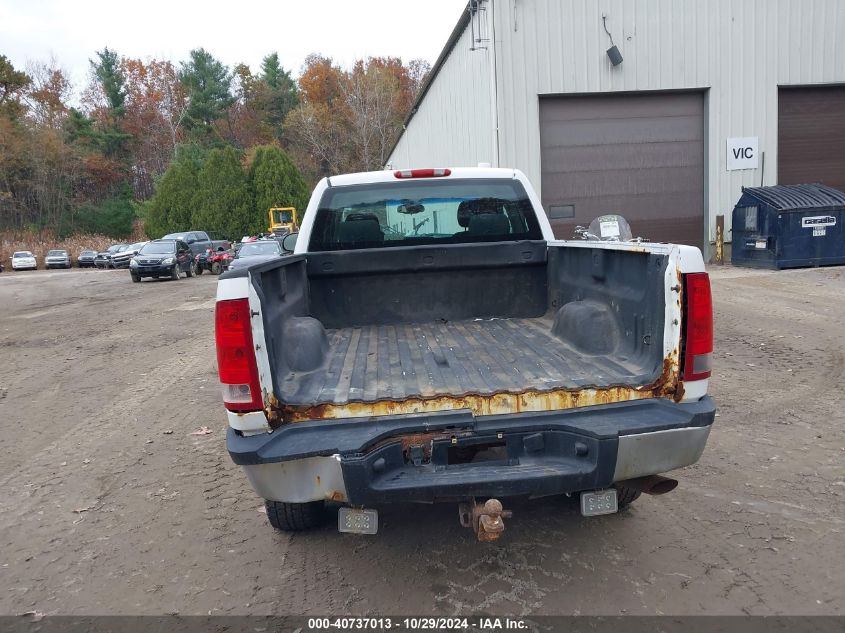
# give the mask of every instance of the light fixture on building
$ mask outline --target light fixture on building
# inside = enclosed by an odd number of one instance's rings
[[[623,62],[623,58],[617,46],[614,45],[606,51],[612,65],[613,67],[617,66]]]
[[[607,49],[606,53],[613,67],[615,67],[621,64],[623,60],[622,55],[617,46],[614,44],[612,36],[606,25],[606,20],[607,16],[603,14],[602,17],[604,29],[609,37],[611,45],[611,48]]]

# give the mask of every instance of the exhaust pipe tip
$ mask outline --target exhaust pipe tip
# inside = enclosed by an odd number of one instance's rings
[[[678,485],[678,480],[657,475],[653,475],[617,482],[616,485],[635,489],[647,494],[654,495],[661,495],[673,491]]]
[[[659,481],[654,482],[650,489],[646,491],[647,494],[658,495],[664,494],[672,491],[677,487],[679,482],[674,479],[661,477]]]

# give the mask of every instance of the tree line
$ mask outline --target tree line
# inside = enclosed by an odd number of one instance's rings
[[[106,47],[91,59],[88,84],[78,93],[57,61],[29,63],[25,69],[15,68],[8,58],[0,54],[0,229],[52,230],[61,236],[82,231],[121,237],[130,233],[137,219],[143,219],[149,237],[194,226],[233,237],[265,229],[269,206],[305,206],[310,188],[322,175],[381,168],[428,71],[428,63],[416,59],[407,64],[390,57],[361,60],[344,70],[326,56],[309,55],[296,79],[282,66],[277,53],[266,55],[256,73],[243,63],[230,68],[204,49],[192,50],[184,62],[130,59]]]

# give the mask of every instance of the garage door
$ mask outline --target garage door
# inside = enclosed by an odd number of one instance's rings
[[[821,183],[845,191],[845,86],[834,87],[794,88],[780,88],[779,95],[778,179],[779,184],[794,184]]]
[[[570,239],[577,224],[586,225],[598,215],[618,212],[629,220],[634,234],[655,241],[669,241],[702,246],[704,223],[704,142],[703,95],[699,93],[640,94],[563,97],[541,97],[540,102],[542,197],[557,238]]]

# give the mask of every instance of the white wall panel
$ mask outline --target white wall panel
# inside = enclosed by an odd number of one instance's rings
[[[777,183],[777,85],[845,83],[845,2],[838,0],[493,0],[496,4],[496,43],[499,95],[500,165],[521,167],[540,191],[540,168],[538,95],[601,92],[706,89],[707,152],[706,202],[709,218],[709,238],[714,239],[716,214],[724,214],[729,229],[731,212],[743,186]],[[765,169],[726,172],[725,139],[737,136],[758,136],[765,155]],[[613,69],[604,51],[611,45],[602,25],[602,13],[608,15],[608,26],[625,60]]]
[[[491,77],[491,49],[472,50],[471,28],[467,27],[437,75],[390,157],[389,162],[393,168],[402,168],[448,166],[452,167],[465,166],[475,167],[480,162],[493,162],[493,113]],[[483,12],[480,19],[486,19],[487,15]]]
[[[729,229],[731,211],[743,187],[777,182],[777,85],[845,83],[845,0],[486,0],[494,5],[484,16],[495,15],[499,165],[523,169],[540,191],[539,95],[699,89],[705,91],[706,154],[706,207],[709,219],[709,239],[714,239],[716,214],[724,214]],[[473,165],[480,161],[497,162],[493,156],[489,51],[471,51],[468,28],[446,61],[390,159],[395,166],[434,165]],[[725,143],[727,137],[757,136],[765,158],[765,169],[726,172]],[[602,13],[608,15],[608,26],[625,60],[613,69],[604,51],[611,45],[602,25]]]

